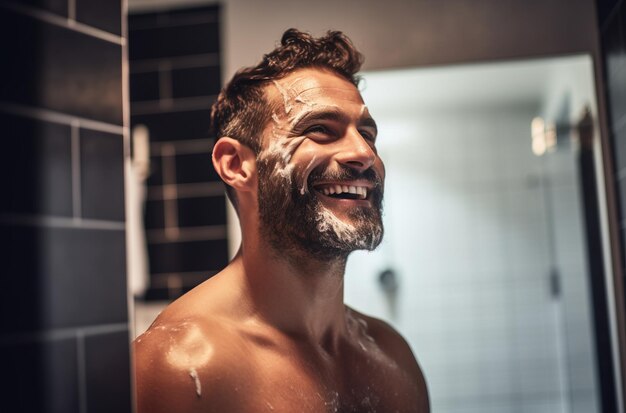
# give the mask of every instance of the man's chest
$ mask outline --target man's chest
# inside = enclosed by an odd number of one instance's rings
[[[371,362],[352,365],[348,368],[329,371],[323,371],[305,363],[285,363],[257,368],[253,375],[253,385],[248,388],[249,394],[244,396],[247,412],[258,412],[347,413],[417,413],[417,385],[397,366]]]

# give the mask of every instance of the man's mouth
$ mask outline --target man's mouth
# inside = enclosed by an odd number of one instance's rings
[[[326,184],[314,185],[314,189],[326,196],[333,198],[340,199],[359,200],[363,200],[367,199],[368,192],[368,188],[365,186],[356,185],[352,185],[332,184]]]

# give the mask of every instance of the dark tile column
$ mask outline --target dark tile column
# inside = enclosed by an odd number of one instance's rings
[[[0,116],[3,149],[0,153],[0,185],[4,191],[0,203],[0,233],[5,242],[0,305],[2,328],[0,335],[0,375],[2,379],[2,411],[29,412],[89,413],[103,411],[132,412],[131,400],[129,342],[130,338],[126,274],[124,179],[124,162],[128,145],[128,122],[125,118],[123,62],[126,58],[126,39],[121,0],[15,0],[0,3],[0,48],[3,52],[0,88]]]
[[[598,23],[600,30],[600,36],[605,84],[603,93],[607,99],[610,140],[613,148],[613,159],[617,198],[619,204],[619,217],[621,225],[620,247],[622,251],[622,257],[626,257],[626,0],[596,0]],[[626,370],[623,359],[625,350],[621,348],[622,362],[622,398],[626,397],[626,383],[624,383],[624,377]],[[620,308],[622,314],[618,314],[618,319],[623,317],[626,312],[626,308]],[[618,331],[623,346],[624,331]],[[626,286],[626,282],[622,279],[618,285]],[[618,291],[616,295],[625,295],[626,291]],[[621,262],[622,269],[626,269],[626,263]],[[602,411],[610,411],[611,406]]]
[[[210,107],[220,90],[219,18],[220,10],[218,6],[209,6],[129,15],[129,42],[131,109],[131,122],[133,127],[140,124],[147,127],[150,135],[151,171],[147,184],[146,225],[150,272],[150,287],[143,299],[174,299],[225,267],[228,260],[226,233],[226,203],[223,186],[211,164],[211,152],[215,137],[209,135]]]
[[[606,83],[606,95],[608,99],[608,104],[611,141],[613,142],[615,171],[620,201],[620,213],[622,225],[622,250],[626,252],[624,241],[626,237],[626,95],[626,0],[596,0],[597,5]]]

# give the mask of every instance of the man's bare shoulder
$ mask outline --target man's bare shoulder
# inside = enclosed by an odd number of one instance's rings
[[[428,411],[429,402],[426,382],[422,371],[409,345],[399,332],[394,329],[390,324],[382,320],[369,316],[347,307],[349,312],[358,320],[362,320],[363,325],[367,326],[367,334],[371,336],[384,355],[390,358],[408,375],[415,385],[418,392],[421,405],[421,411]]]
[[[239,377],[247,368],[245,358],[240,356],[247,351],[228,321],[213,317],[191,317],[181,318],[169,316],[167,309],[165,314],[159,317],[151,327],[134,341],[134,355],[138,413],[148,412],[152,413],[177,411],[192,412],[200,412],[227,411],[232,400],[232,392],[237,378],[232,376],[235,371]]]

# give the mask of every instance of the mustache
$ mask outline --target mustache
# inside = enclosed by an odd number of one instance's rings
[[[363,171],[359,171],[352,168],[340,165],[338,170],[329,170],[320,168],[312,171],[307,180],[309,188],[314,182],[321,181],[338,181],[365,180],[369,182],[373,185],[375,190],[382,190],[383,182],[379,174],[372,168],[367,169]]]

